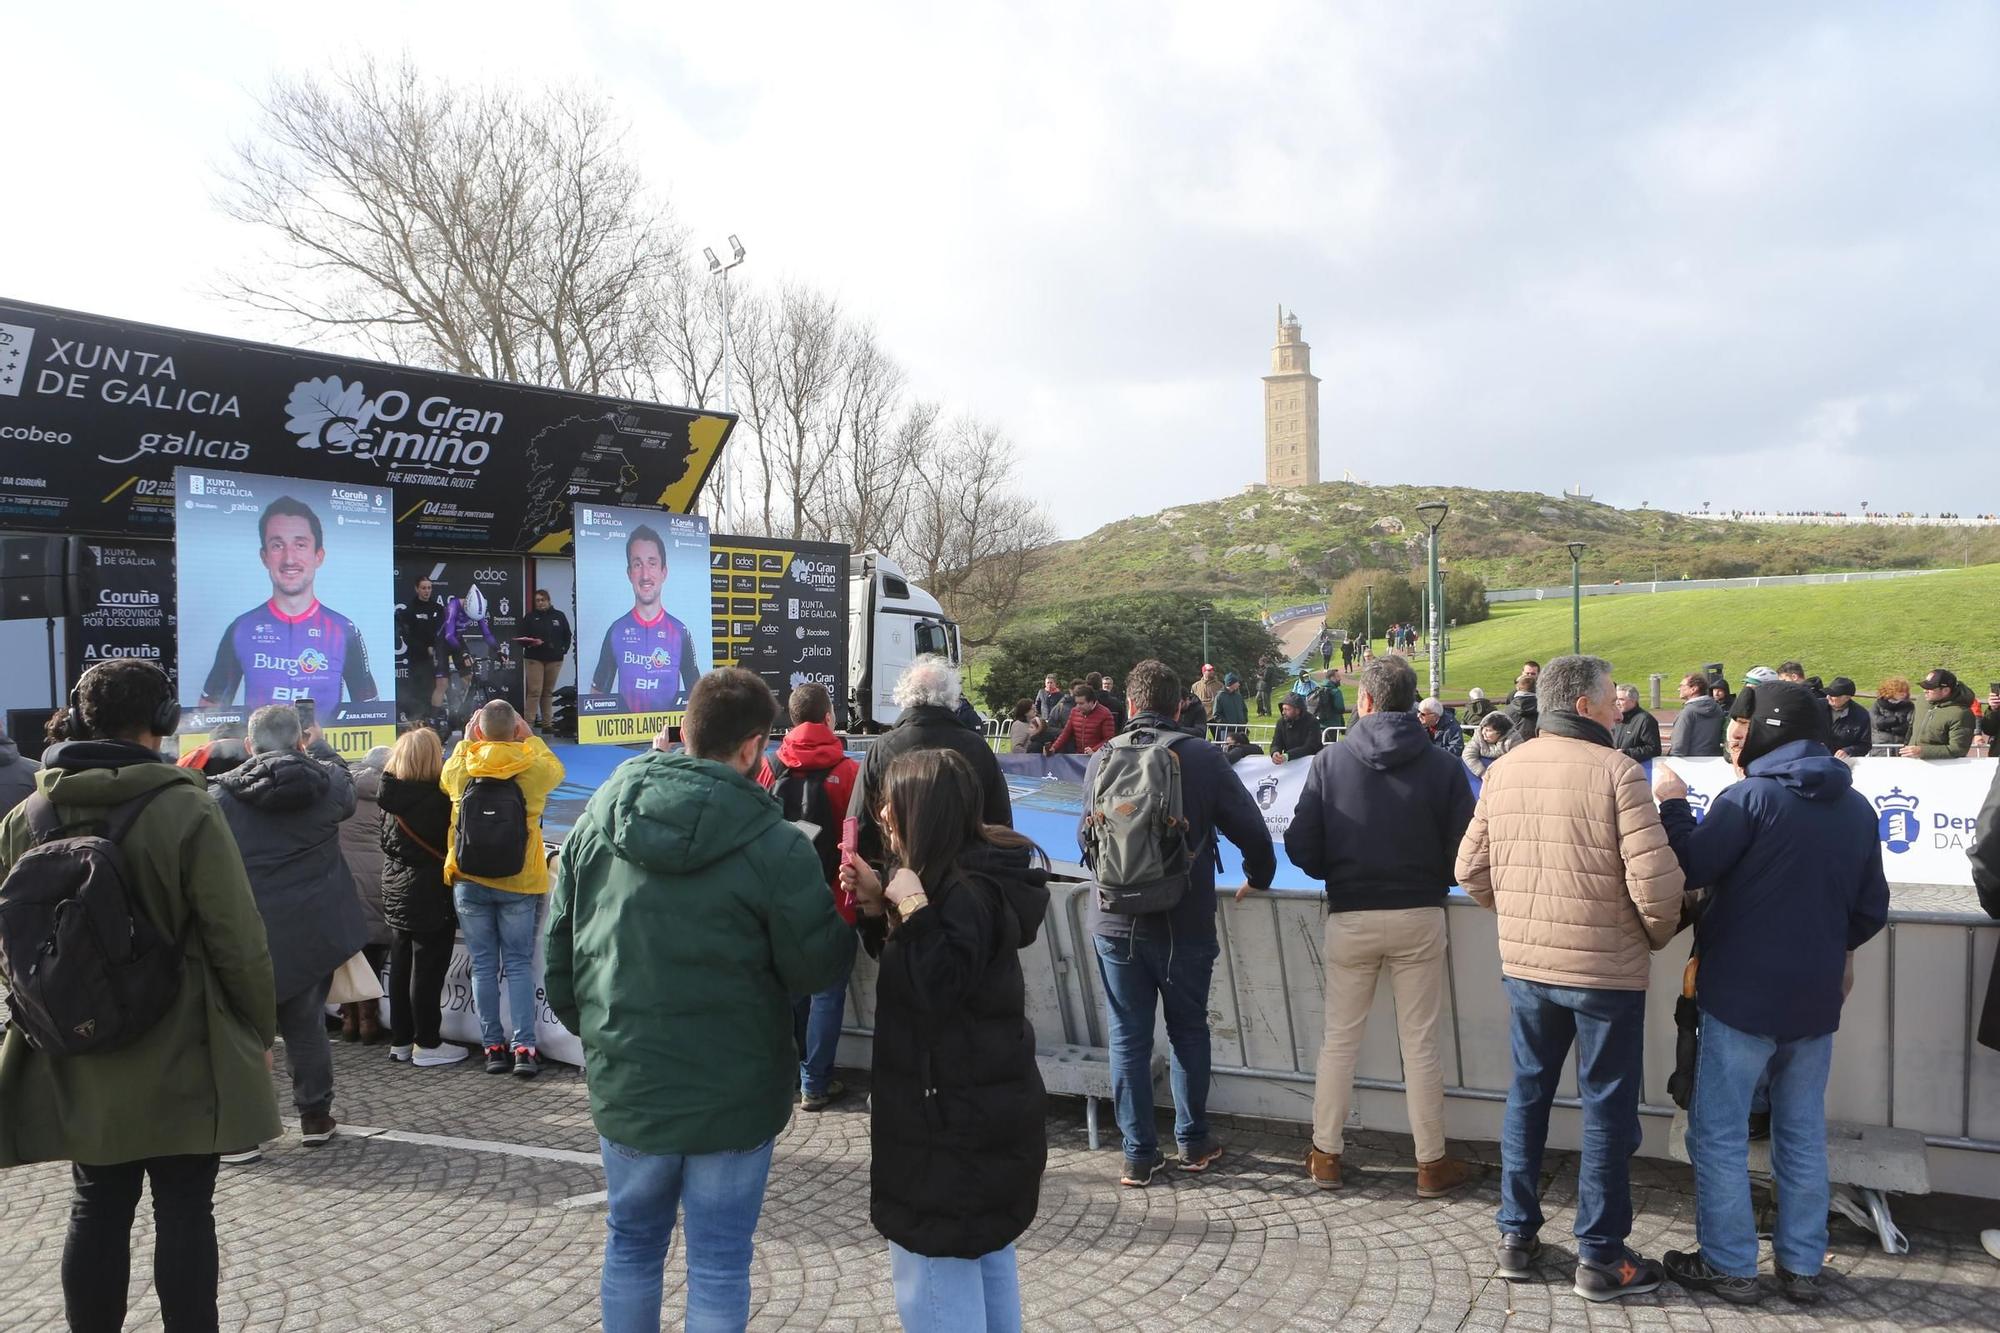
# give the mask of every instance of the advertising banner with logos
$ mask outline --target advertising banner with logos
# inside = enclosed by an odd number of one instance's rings
[[[714,661],[709,608],[709,534],[706,518],[639,509],[577,505],[574,521],[579,742],[586,744],[644,742],[667,726],[679,726],[689,692]]]
[[[396,489],[395,539],[404,548],[557,553],[568,545],[571,507],[580,500],[688,511],[735,420],[734,416],[503,382],[197,334],[0,299],[0,527],[131,538],[172,535],[175,515],[173,472],[179,466],[271,473],[345,485]]]
[[[68,545],[72,613],[66,617],[67,653],[73,678],[106,657],[140,657],[161,666],[171,678],[177,678],[174,551],[171,542],[111,543],[79,539]]]
[[[1890,883],[1971,886],[1970,867],[1965,855],[1980,807],[1994,780],[1995,759],[1930,761],[1883,757],[1863,759],[1853,766],[1855,785],[1875,812],[1885,874]],[[1017,830],[1036,840],[1057,863],[1077,864],[1076,828],[1084,805],[1082,756],[1003,755],[998,758],[1009,783]],[[1237,763],[1232,771],[1257,803],[1274,840],[1278,868],[1273,888],[1318,889],[1322,885],[1292,865],[1285,854],[1283,842],[1310,764],[1298,760],[1281,765],[1254,755]],[[1691,804],[1699,817],[1723,789],[1740,780],[1726,759],[1666,760],[1689,786]],[[1230,889],[1242,882],[1242,857],[1226,839],[1220,845],[1222,864],[1217,883]]]
[[[397,703],[405,716],[429,716],[438,670],[445,671],[446,690],[438,706],[456,725],[491,698],[505,698],[518,709],[524,705],[523,676],[516,639],[525,606],[526,561],[520,557],[487,555],[441,556],[400,551],[395,558],[395,670]],[[412,615],[418,607],[417,584],[421,579],[431,584],[430,614]],[[419,645],[421,662],[411,653],[412,642]]]
[[[181,726],[184,746],[199,746],[222,724],[244,725],[253,710],[269,704],[305,704],[335,750],[351,759],[394,741],[392,495],[386,488],[183,468],[176,471],[176,556],[180,699],[186,711]]]
[[[1869,756],[1853,764],[1854,788],[1866,797],[1876,816],[1886,878],[1892,883],[1971,886],[1972,881],[1965,848],[1973,841],[1977,813],[1994,780],[1995,759],[1924,760]],[[1691,804],[1699,817],[1720,792],[1741,779],[1725,759],[1674,759],[1664,761],[1687,782]]]
[[[848,583],[846,574],[849,548],[843,545],[717,534],[710,538],[710,596],[715,666],[738,665],[760,674],[777,693],[782,713],[793,688],[810,682],[826,687],[834,703],[838,725],[846,725]]]

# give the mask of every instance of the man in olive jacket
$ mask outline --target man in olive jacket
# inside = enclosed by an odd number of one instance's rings
[[[627,761],[597,790],[560,850],[546,938],[545,996],[554,1014],[583,1040],[591,1104],[606,1173],[610,1217],[600,1293],[607,1329],[656,1327],[677,1202],[687,1212],[687,1327],[743,1328],[749,1318],[751,1245],[777,1134],[789,1119],[798,1076],[790,997],[825,990],[851,967],[856,938],[837,914],[814,846],[753,779],[776,708],[769,686],[752,672],[730,667],[708,674],[692,690],[682,727],[687,753],[667,753],[665,732],[651,751]]]
[[[1969,752],[1977,723],[1971,707],[1975,699],[1970,689],[1962,684],[1952,671],[1938,667],[1922,680],[1925,702],[1918,712],[1909,744],[1900,750],[1901,757],[1928,759],[1964,758]]]
[[[0,1043],[0,1167],[64,1159],[73,1163],[74,1197],[62,1265],[66,1309],[72,1328],[119,1328],[126,1312],[131,1229],[143,1182],[150,1180],[156,1235],[154,1288],[169,1327],[216,1327],[219,1260],[213,1201],[219,1154],[250,1147],[281,1132],[268,1066],[276,1015],[272,967],[261,920],[234,842],[198,771],[164,763],[156,750],[174,715],[171,684],[157,666],[121,657],[86,671],[73,696],[83,730],[47,752],[35,786],[66,823],[102,821],[109,809],[156,790],[120,842],[135,909],[180,945],[182,979],[172,1003],[141,1037],[111,1050],[56,1058],[30,1047],[18,1026]],[[15,809],[0,824],[0,875],[31,846],[27,809]]]

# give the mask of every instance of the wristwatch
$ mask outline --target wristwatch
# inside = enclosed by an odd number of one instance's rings
[[[928,905],[928,899],[926,893],[918,892],[909,895],[895,906],[899,920],[907,921],[912,914]]]

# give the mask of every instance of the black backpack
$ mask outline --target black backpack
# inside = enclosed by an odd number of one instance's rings
[[[527,804],[516,779],[479,777],[469,781],[459,800],[453,852],[456,869],[461,874],[491,879],[505,879],[523,872],[529,853]]]
[[[781,802],[784,820],[794,824],[802,822],[815,826],[813,847],[820,860],[826,880],[830,885],[837,878],[840,860],[839,851],[842,818],[835,813],[826,792],[826,783],[831,769],[786,770],[773,783],[770,793]]]
[[[24,818],[33,841],[0,882],[0,974],[6,980],[11,1021],[35,1048],[52,1055],[72,1056],[111,1050],[141,1037],[171,1008],[180,987],[183,950],[179,941],[171,940],[137,907],[120,844],[141,812],[170,782],[85,820],[65,825],[53,804],[38,791],[24,802]]]

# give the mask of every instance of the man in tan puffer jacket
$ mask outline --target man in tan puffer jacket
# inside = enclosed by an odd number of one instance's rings
[[[1666,945],[1679,924],[1684,883],[1640,764],[1612,747],[1610,728],[1618,718],[1611,666],[1599,657],[1566,656],[1550,662],[1537,681],[1539,733],[1490,770],[1456,862],[1457,881],[1477,903],[1497,911],[1505,987],[1510,1005],[1513,1076],[1503,1128],[1499,1273],[1512,1280],[1527,1280],[1540,1249],[1539,1183],[1549,1114],[1571,1045],[1575,1045],[1584,1124],[1575,1230],[1578,1246],[1575,1292],[1595,1302],[1650,1291],[1663,1279],[1659,1265],[1626,1246],[1632,1220],[1628,1160],[1639,1145],[1645,1003],[1650,953]]]

